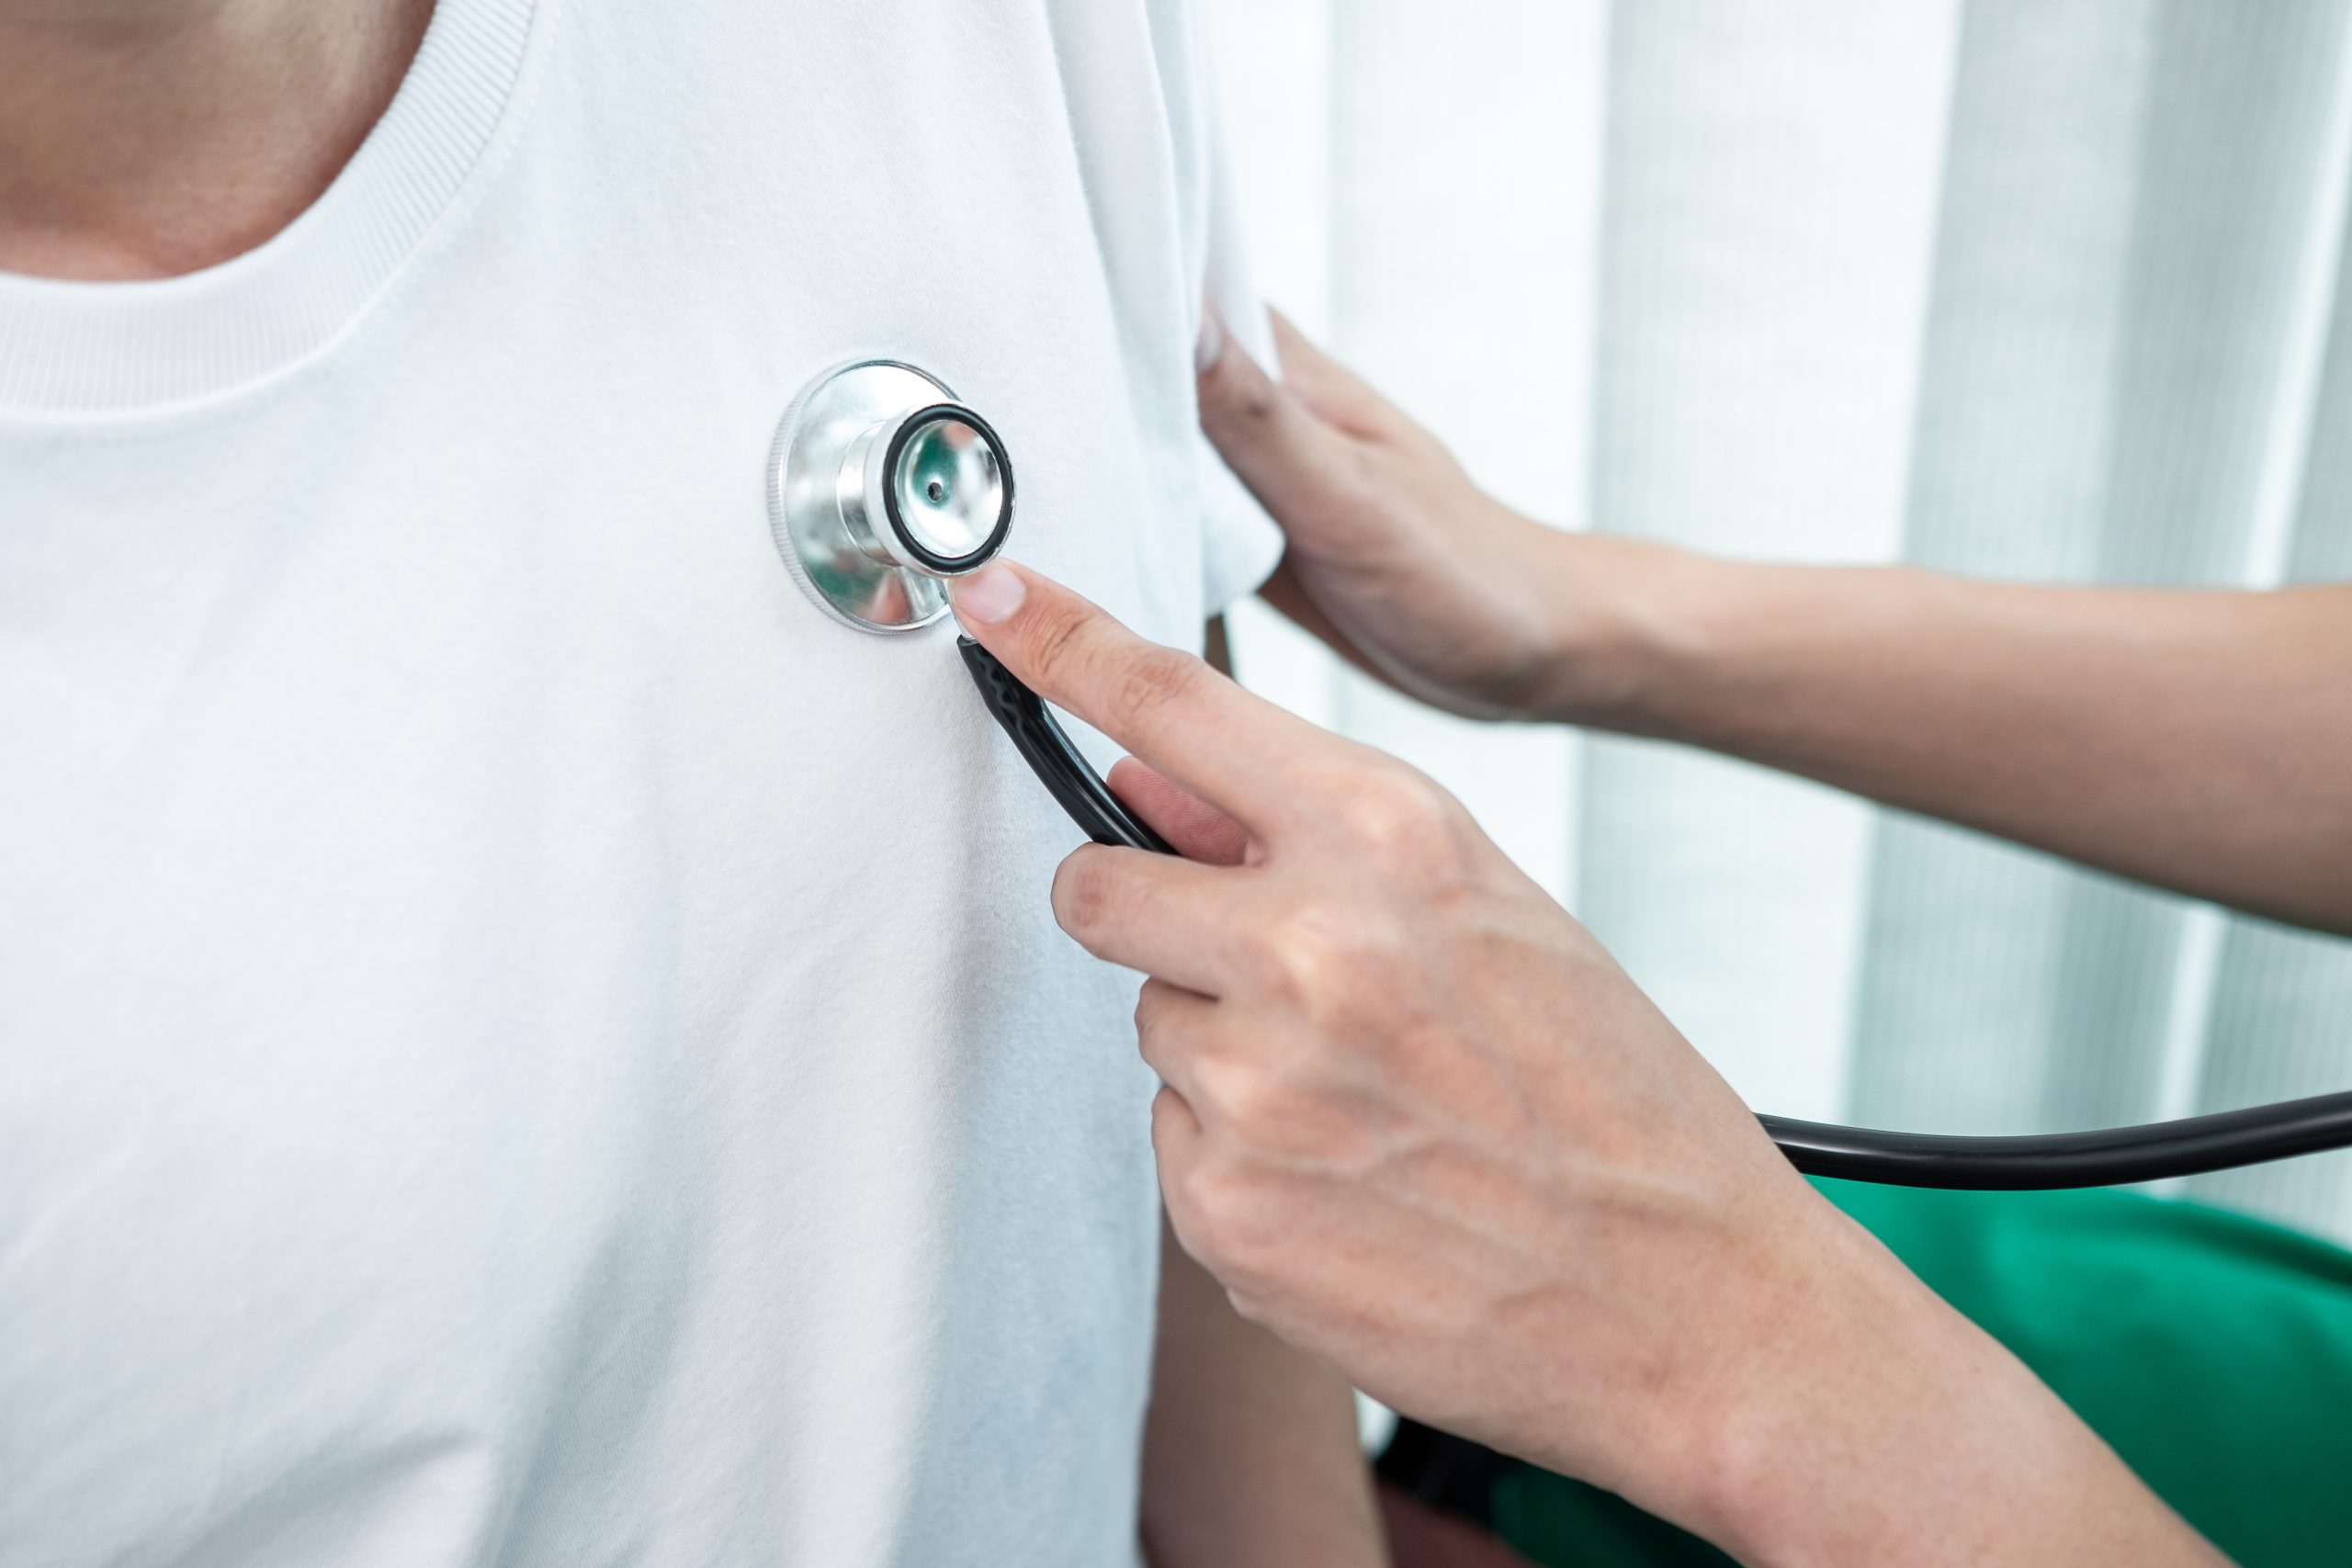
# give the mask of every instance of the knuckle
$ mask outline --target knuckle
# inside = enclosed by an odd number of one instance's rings
[[[1388,454],[1377,446],[1351,441],[1340,447],[1333,468],[1331,490],[1336,502],[1359,511],[1389,510],[1397,489],[1397,476]]]
[[[1182,1218],[1188,1233],[1186,1238],[1195,1252],[1215,1251],[1223,1226],[1225,1183],[1209,1160],[1202,1159],[1164,1179],[1165,1197],[1174,1213]]]
[[[1433,870],[1450,857],[1455,842],[1454,816],[1459,808],[1443,788],[1419,773],[1402,768],[1382,770],[1361,781],[1340,808],[1340,823],[1360,852],[1388,871],[1411,873]]]
[[[1224,357],[1229,368],[1220,367],[1226,377],[1224,402],[1237,420],[1257,427],[1271,423],[1282,411],[1282,392],[1269,378],[1253,372],[1254,368],[1229,364],[1237,355]]]
[[[1403,979],[1419,966],[1409,929],[1374,907],[1317,903],[1297,907],[1277,920],[1264,944],[1266,972],[1262,978],[1276,1001],[1304,1029],[1293,1044],[1310,1054],[1353,1046],[1385,1029],[1404,996]]]
[[[1229,1161],[1205,1162],[1195,1179],[1195,1224],[1202,1228],[1218,1276],[1231,1285],[1261,1289],[1278,1269],[1285,1237],[1278,1201],[1267,1186],[1247,1169]]]
[[[1058,689],[1067,685],[1081,658],[1088,618],[1085,611],[1075,603],[1052,602],[1037,606],[1027,627],[1026,648],[1035,683]]]
[[[1116,898],[1108,866],[1096,846],[1087,845],[1067,856],[1055,872],[1050,897],[1057,921],[1068,934],[1081,941],[1102,927]]]
[[[1246,1146],[1262,1143],[1262,1134],[1279,1122],[1280,1091],[1268,1074],[1253,1062],[1244,1059],[1216,1058],[1197,1065],[1196,1075],[1201,1091],[1216,1122]]]
[[[1163,1031],[1182,1025],[1202,1000],[1196,994],[1162,978],[1147,976],[1139,988],[1135,1011],[1135,1019],[1138,1028]]]
[[[1164,992],[1156,998],[1152,987],[1158,982],[1148,982],[1135,1009],[1135,1023],[1139,1053],[1147,1066],[1166,1079],[1167,1070],[1182,1053],[1175,1010]]]
[[[1114,723],[1133,729],[1147,727],[1170,709],[1180,705],[1195,694],[1207,667],[1191,656],[1172,649],[1152,647],[1130,660],[1117,679],[1110,706]]]
[[[1156,1152],[1164,1158],[1169,1156],[1184,1122],[1191,1119],[1191,1111],[1176,1090],[1164,1085],[1155,1094],[1149,1108],[1151,1138]]]
[[[1201,412],[1204,418],[1221,426],[1262,425],[1273,417],[1279,407],[1280,390],[1246,353],[1227,352],[1219,355],[1201,379]]]
[[[1148,1036],[1154,1032],[1168,1011],[1168,998],[1160,982],[1148,978],[1140,987],[1133,1014],[1133,1021],[1139,1035]]]
[[[1202,1258],[1224,1273],[1247,1258],[1253,1227],[1250,1217],[1252,1193],[1250,1179],[1228,1160],[1204,1157],[1183,1174],[1179,1182],[1179,1195],[1190,1235],[1185,1238]]]
[[[1268,932],[1264,947],[1271,982],[1282,998],[1310,1012],[1318,1011],[1329,1000],[1345,993],[1348,985],[1351,953],[1334,932],[1332,919],[1317,906],[1296,908],[1276,920]]]

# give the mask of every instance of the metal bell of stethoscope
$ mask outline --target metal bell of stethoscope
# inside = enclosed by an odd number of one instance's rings
[[[882,634],[931,626],[949,612],[945,581],[975,570],[1001,549],[1015,512],[1013,472],[1002,442],[991,426],[935,377],[895,360],[865,360],[839,366],[816,378],[791,402],[777,427],[768,460],[770,519],[775,544],[793,576],[827,614],[852,627]]]
[[[791,573],[826,614],[858,630],[899,633],[932,625],[949,612],[946,581],[977,570],[1001,550],[1013,521],[1012,467],[999,434],[938,379],[904,363],[868,359],[827,371],[794,400],[777,428],[769,460],[771,527]],[[2026,1190],[2118,1184],[2178,1177],[2352,1145],[2352,1091],[2155,1123],[2069,1134],[1982,1137],[1891,1132],[1759,1117],[1792,1164],[1810,1174],[1918,1187]],[[958,637],[959,652],[987,707],[1044,785],[1080,828],[1095,842],[1172,854],[1175,850],[1114,795],[1035,694],[970,637]]]
[[[768,471],[771,529],[786,568],[820,609],[846,626],[877,634],[910,631],[934,624],[949,612],[946,581],[977,570],[1001,551],[1012,524],[1015,491],[1011,458],[995,429],[940,379],[901,361],[873,359],[842,365],[818,377],[788,405],[772,442]],[[961,658],[989,711],[1057,803],[1095,840],[1172,852],[1158,834],[1126,809],[1068,737],[1040,699],[977,642],[959,637]]]

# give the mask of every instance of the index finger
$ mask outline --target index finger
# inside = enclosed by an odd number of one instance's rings
[[[1031,570],[1000,559],[950,586],[956,613],[966,630],[1038,694],[1091,724],[1150,766],[1251,827],[1289,816],[1296,797],[1281,780],[1295,777],[1301,764],[1340,743],[1317,728],[1250,694],[1188,653],[1147,640],[1076,592]]]

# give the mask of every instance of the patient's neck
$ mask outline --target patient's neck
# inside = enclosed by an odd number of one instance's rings
[[[0,270],[83,280],[160,277],[198,270],[254,248],[285,227],[328,186],[388,106],[424,32],[434,0],[0,0]]]

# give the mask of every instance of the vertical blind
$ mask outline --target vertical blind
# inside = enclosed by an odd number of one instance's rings
[[[2342,0],[1782,0],[1767,7],[1733,0],[1211,0],[1229,136],[1261,277],[1285,310],[1436,430],[1492,491],[1544,521],[1775,560],[1890,561],[2016,580],[2256,586],[2352,576],[2352,29]],[[2352,1086],[2352,946],[2167,897],[1743,765],[1650,743],[1453,720],[1415,707],[1347,671],[1261,605],[1234,615],[1241,677],[1308,716],[1403,754],[1449,784],[1517,860],[1589,923],[1753,1104],[1787,1114],[1939,1131],[2044,1131],[2185,1114]],[[2188,1193],[2352,1238],[2352,1156],[2328,1156],[2187,1182]]]

